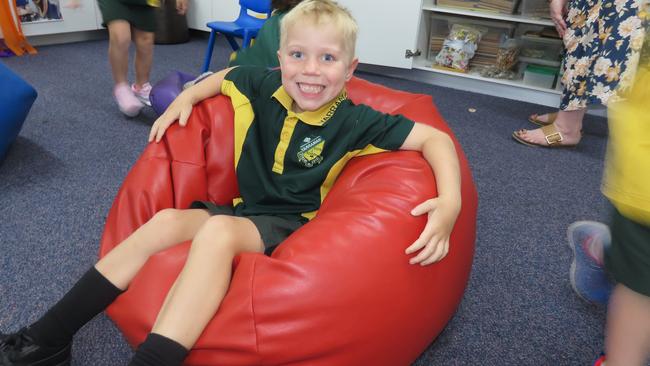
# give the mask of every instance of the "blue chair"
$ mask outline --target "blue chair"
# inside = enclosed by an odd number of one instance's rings
[[[242,38],[242,48],[247,48],[250,44],[252,39],[256,37],[259,30],[267,19],[270,17],[272,11],[271,0],[239,0],[240,10],[238,18],[232,22],[211,22],[207,23],[207,27],[211,28],[211,32],[202,69],[202,73],[208,71],[211,60],[216,34],[220,33],[224,35],[235,52],[240,48],[234,37]],[[249,10],[261,15],[266,14],[266,18],[262,18],[249,14]]]

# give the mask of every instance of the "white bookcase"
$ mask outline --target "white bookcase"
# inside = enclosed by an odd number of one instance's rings
[[[478,74],[449,71],[430,67],[432,62],[427,60],[427,54],[432,14],[453,17],[461,16],[479,20],[487,20],[512,24],[527,24],[539,26],[553,26],[551,20],[524,17],[519,15],[511,15],[438,6],[434,4],[434,0],[404,0],[397,2],[390,0],[375,0],[370,7],[366,0],[338,0],[350,10],[359,24],[360,32],[357,43],[357,55],[360,61],[360,70],[474,92],[557,107],[560,100],[560,90],[541,88],[524,84],[517,80],[506,80],[483,77]],[[409,58],[408,54],[416,54]]]

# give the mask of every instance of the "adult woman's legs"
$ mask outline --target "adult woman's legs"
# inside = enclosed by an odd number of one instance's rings
[[[580,141],[583,119],[587,109],[578,109],[580,110],[566,111],[559,111],[553,124],[562,137],[561,145],[575,145]],[[540,129],[528,130],[520,130],[515,132],[515,135],[519,138],[529,143],[542,146],[547,145],[546,137],[541,128]],[[540,116],[537,118],[542,119],[550,117],[547,114],[546,117]]]

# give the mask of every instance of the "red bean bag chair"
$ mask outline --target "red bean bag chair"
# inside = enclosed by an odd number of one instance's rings
[[[460,147],[456,145],[461,164],[462,180],[462,209],[451,238],[450,252],[441,262],[428,266],[410,265],[404,251],[420,234],[426,222],[425,216],[411,217],[410,210],[423,201],[436,195],[434,176],[419,152],[400,151],[355,158],[349,162],[326,198],[317,216],[287,239],[270,257],[259,254],[243,254],[234,260],[232,283],[219,309],[188,356],[186,365],[297,365],[311,366],[408,365],[416,359],[442,330],[457,308],[467,283],[474,250],[477,196],[468,165]],[[186,127],[172,126],[159,144],[150,144],[128,174],[110,210],[101,244],[100,256],[104,255],[158,211],[168,207],[187,208],[192,200],[207,199],[220,204],[229,203],[237,194],[233,153],[233,113],[228,97],[216,96],[196,106]],[[190,243],[185,243],[151,257],[127,290],[107,311],[132,346],[136,346],[143,341],[152,326],[168,290],[185,262]],[[384,112],[403,115],[451,133],[428,96],[396,91],[355,78],[348,85],[349,96],[355,103],[364,103]]]

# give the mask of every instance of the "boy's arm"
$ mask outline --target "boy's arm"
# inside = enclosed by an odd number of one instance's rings
[[[437,187],[438,197],[427,200],[416,207],[410,213],[415,216],[428,213],[428,221],[423,231],[417,240],[406,249],[406,255],[421,250],[417,255],[410,259],[411,264],[427,265],[442,259],[447,253],[449,249],[449,238],[457,217],[460,211],[461,204],[460,183],[460,172],[458,159],[453,142],[447,134],[427,125],[416,123],[400,149],[421,151],[425,159],[431,167],[435,175]]]
[[[216,95],[221,92],[221,86],[225,76],[232,68],[227,68],[211,75],[198,83],[180,93],[168,107],[162,115],[153,123],[148,140],[150,142],[155,140],[156,143],[160,141],[165,132],[171,124],[178,120],[181,126],[185,126],[192,110],[193,105],[205,99]]]

